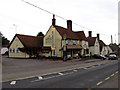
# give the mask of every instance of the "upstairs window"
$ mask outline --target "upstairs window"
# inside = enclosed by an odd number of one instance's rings
[[[80,40],[77,40],[77,44],[78,46],[80,42],[78,41]]]
[[[76,45],[76,41],[74,39],[73,41],[73,45]]]

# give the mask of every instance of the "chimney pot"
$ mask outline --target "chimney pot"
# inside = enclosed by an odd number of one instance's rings
[[[92,37],[92,31],[87,32],[89,33],[89,37]]]
[[[72,21],[71,20],[67,20],[67,26],[68,30],[71,30],[72,32]]]
[[[100,39],[99,36],[99,34],[97,34],[98,41]]]
[[[54,27],[56,23],[55,14],[53,14],[52,24]]]

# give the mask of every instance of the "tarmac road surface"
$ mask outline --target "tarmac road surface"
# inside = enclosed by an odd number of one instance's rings
[[[60,72],[52,73],[44,75],[37,76],[25,79],[16,80],[6,81],[8,82],[3,82],[3,88],[107,88],[118,88],[118,81],[115,80],[117,80],[116,77],[118,77],[118,67],[118,63],[116,60],[115,62],[111,62],[102,64],[90,65],[88,66],[78,67],[75,69],[67,70]],[[108,83],[110,84],[107,84]]]

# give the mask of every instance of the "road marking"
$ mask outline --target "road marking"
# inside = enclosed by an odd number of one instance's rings
[[[57,74],[64,75],[63,73],[59,73]]]
[[[88,90],[91,90],[91,88],[88,88]]]
[[[85,67],[84,69],[89,69]]]
[[[11,84],[12,85],[16,84],[16,81],[11,81],[10,85]]]
[[[118,73],[118,71],[114,72],[117,73]]]
[[[99,81],[101,82],[97,83],[97,85],[101,85],[99,84],[103,83],[103,81]]]
[[[110,75],[113,76],[114,76],[114,74]]]
[[[41,77],[38,77],[39,80],[43,79],[43,77],[39,76]]]
[[[106,80],[111,79],[109,78],[111,77],[107,77],[107,78],[104,79]]]
[[[91,67],[96,67],[94,65]]]
[[[76,70],[72,70],[76,72],[78,71]]]

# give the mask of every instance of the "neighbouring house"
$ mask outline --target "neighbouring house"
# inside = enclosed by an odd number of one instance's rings
[[[112,53],[115,53],[116,55],[120,55],[120,49],[116,43],[112,43],[108,46],[112,49]]]
[[[108,49],[106,44],[101,40],[99,40],[100,48],[100,54],[103,55],[107,55],[108,53]]]
[[[68,58],[72,58],[77,57],[81,55],[87,55],[89,54],[89,50],[88,43],[87,39],[83,31],[72,31],[72,22],[71,20],[67,20],[67,28],[66,28],[56,25],[56,22],[55,15],[53,15],[52,24],[46,34],[43,41],[44,41],[43,44],[43,48],[46,47],[50,47],[51,49],[51,51],[50,51],[46,49],[46,53],[45,51],[42,55],[44,55],[46,57],[55,57]]]
[[[26,58],[33,57],[39,50],[40,52],[43,45],[43,36],[33,36],[18,34],[16,34],[11,42],[8,47],[9,49],[9,57],[18,58]]]
[[[100,36],[98,33],[96,37],[92,37],[92,31],[90,31],[88,32],[89,36],[87,38],[89,45],[89,50],[91,55],[97,54],[106,55],[110,53],[111,53],[111,48],[105,44],[101,39],[100,41]]]
[[[106,44],[101,40],[100,41],[100,37],[98,33],[97,36],[99,42],[100,48],[100,54],[103,55],[107,55],[109,52]]]
[[[90,31],[88,32],[89,36],[87,38],[89,46],[89,51],[90,55],[99,54],[100,54],[100,46],[99,41],[97,37],[92,37],[92,31]]]
[[[109,45],[107,45],[108,54],[112,53],[113,52]]]

